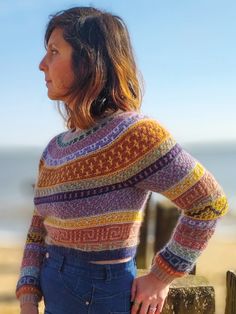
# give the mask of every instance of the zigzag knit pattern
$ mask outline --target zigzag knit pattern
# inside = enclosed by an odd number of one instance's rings
[[[174,279],[188,273],[207,244],[215,229],[217,220],[227,212],[228,206],[226,196],[212,174],[178,144],[165,127],[155,120],[141,113],[133,112],[118,112],[96,124],[93,128],[74,132],[68,131],[55,136],[46,147],[40,159],[38,176],[35,188],[34,202],[35,207],[25,246],[20,275],[16,289],[16,296],[23,302],[38,303],[42,297],[39,280],[40,266],[44,257],[46,246],[51,245],[58,248],[75,252],[82,259],[93,261],[110,260],[135,256],[139,240],[139,233],[145,205],[151,191],[160,193],[172,201],[182,212],[176,227],[169,242],[156,256],[151,271],[164,282],[169,283]]]

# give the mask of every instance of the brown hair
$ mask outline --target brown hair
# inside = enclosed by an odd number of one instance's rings
[[[45,36],[46,47],[52,31],[56,28],[63,29],[63,38],[73,47],[72,60],[72,67],[76,78],[74,84],[68,92],[69,102],[73,102],[73,110],[63,102],[66,116],[64,116],[59,103],[59,110],[66,122],[69,129],[73,129],[77,127],[84,129],[91,127],[100,118],[118,110],[127,111],[139,111],[142,97],[140,82],[138,78],[138,73],[134,58],[128,30],[123,20],[118,16],[89,7],[76,7],[59,12],[52,16],[47,26]]]

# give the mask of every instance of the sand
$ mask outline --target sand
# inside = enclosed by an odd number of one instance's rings
[[[231,269],[236,271],[236,238],[234,234],[229,235],[215,234],[208,243],[208,246],[199,258],[197,264],[197,274],[205,276],[215,289],[216,297],[216,314],[223,314],[225,309],[226,285],[225,286],[226,278],[226,271]],[[0,313],[7,314],[13,314],[20,313],[18,303],[15,299],[14,295],[15,285],[18,277],[18,273],[22,254],[22,247],[16,246],[18,247],[0,247],[0,276],[1,280],[0,291]],[[41,301],[40,313],[43,313],[43,305]]]

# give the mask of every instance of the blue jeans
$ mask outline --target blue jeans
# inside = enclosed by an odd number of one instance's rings
[[[40,283],[44,299],[45,309],[44,314],[129,314],[131,310],[131,289],[133,280],[136,275],[136,264],[134,258],[127,262],[114,264],[93,264],[86,261],[81,261],[75,256],[55,251],[48,245],[47,250],[42,266],[40,276]]]

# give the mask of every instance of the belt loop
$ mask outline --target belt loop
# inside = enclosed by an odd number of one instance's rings
[[[106,265],[106,281],[111,281],[112,278],[111,267],[110,265]]]

